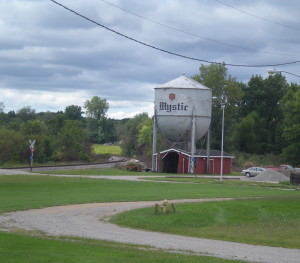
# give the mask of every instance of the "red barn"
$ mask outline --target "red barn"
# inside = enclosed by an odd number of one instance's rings
[[[180,150],[172,148],[155,154],[156,167],[155,171],[167,173],[172,173],[187,174],[189,170],[189,166],[192,162],[191,163],[192,158],[190,153]],[[197,150],[194,156],[195,160],[195,166],[194,170],[195,174],[206,174],[207,156],[207,150]],[[220,174],[221,160],[221,152],[217,150],[211,150],[209,158],[210,158],[210,174]],[[231,164],[234,157],[224,152],[223,155],[223,174],[231,174]]]

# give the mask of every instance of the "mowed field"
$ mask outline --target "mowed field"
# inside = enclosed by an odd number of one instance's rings
[[[300,191],[295,188],[284,189],[284,185],[280,189],[265,185],[264,187],[258,186],[230,184],[226,182],[217,184],[206,181],[199,183],[183,183],[137,182],[100,179],[76,178],[64,178],[36,175],[17,175],[13,176],[0,176],[0,213],[34,208],[81,203],[101,202],[130,201],[196,198],[233,197],[246,199],[241,203],[227,202],[210,205],[190,204],[177,206],[177,213],[164,215],[153,218],[153,209],[136,211],[130,217],[134,224],[143,223],[134,227],[147,228],[147,224],[155,219],[154,225],[159,226],[165,220],[163,224],[171,226],[171,221],[177,221],[172,223],[173,229],[187,235],[196,231],[198,236],[201,236],[201,226],[205,237],[210,230],[219,229],[227,229],[227,233],[234,232],[235,224],[241,224],[244,219],[245,233],[254,229],[259,229],[255,232],[264,231],[270,235],[266,238],[270,245],[275,246],[280,245],[271,234],[273,225],[288,231],[280,237],[285,247],[294,247],[299,248],[299,223],[300,213],[298,204],[300,200]],[[0,262],[142,262],[184,262],[238,262],[240,261],[223,260],[210,257],[182,255],[153,251],[147,248],[101,241],[63,237],[55,238],[46,236],[41,233],[34,233],[15,230],[14,233],[0,232]],[[204,218],[216,218],[213,225],[208,225]],[[230,240],[235,238],[223,233],[222,239]],[[262,224],[262,220],[273,222],[269,225]],[[243,220],[239,219],[240,215],[239,210],[243,215]],[[192,219],[182,221],[180,217]],[[254,200],[249,198],[264,198]],[[263,242],[258,239],[257,243]],[[159,228],[154,231],[161,231]],[[194,222],[198,218],[198,223]]]
[[[121,155],[121,147],[118,145],[107,145],[97,144],[93,144],[92,147],[93,152],[96,154],[102,154],[117,155]]]

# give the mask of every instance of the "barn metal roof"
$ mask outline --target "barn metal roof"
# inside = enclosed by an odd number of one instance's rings
[[[208,90],[209,88],[194,80],[190,78],[186,77],[186,76],[184,73],[183,75],[162,85],[156,88],[181,88],[200,89],[204,89]]]
[[[174,152],[174,151],[178,153],[180,152],[188,156],[191,156],[191,153],[189,152],[184,151],[179,149],[171,148],[160,152],[160,154],[166,153],[169,152]],[[200,157],[204,158],[208,156],[207,155],[206,149],[197,149],[195,153],[195,157]],[[210,150],[210,156],[211,158],[216,157],[218,158],[221,157],[221,151],[217,150]],[[225,158],[229,158],[233,159],[235,157],[226,152],[223,152],[223,157]]]

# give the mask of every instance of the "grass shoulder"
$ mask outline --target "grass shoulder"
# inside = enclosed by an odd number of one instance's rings
[[[186,176],[181,176],[163,177],[159,176],[161,177],[153,177],[145,178],[145,180],[154,181],[159,181],[180,182],[186,183],[205,184],[220,184],[236,186],[246,186],[267,187],[281,189],[287,189],[295,190],[299,189],[299,186],[291,184],[289,181],[285,181],[277,183],[260,182],[250,181],[243,181],[238,179],[240,178],[233,179],[235,178],[226,179],[226,176],[223,177],[223,181],[220,181],[220,179],[216,177],[216,178],[210,177],[212,178],[204,178],[200,176],[197,177],[193,176],[190,177]]]
[[[113,263],[117,262],[128,263],[136,263],[140,262],[151,263],[155,262],[176,263],[240,263],[243,261],[226,260],[203,256],[185,255],[181,255],[177,253],[165,253],[162,251],[148,247],[142,247],[126,244],[122,244],[104,241],[70,238],[72,237],[64,238],[37,237],[8,233],[0,232],[0,245],[1,249],[0,258],[1,262],[19,263],[46,262],[67,263],[65,262],[87,263]]]
[[[176,204],[176,213],[163,214],[157,215],[154,212],[154,207],[135,210],[122,213],[115,216],[111,219],[111,222],[128,227],[181,235],[213,239],[225,240],[250,244],[292,248],[300,249],[300,214],[299,197],[295,198],[250,199],[246,200],[241,200],[183,204]]]

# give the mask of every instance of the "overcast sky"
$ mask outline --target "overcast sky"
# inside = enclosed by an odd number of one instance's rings
[[[154,88],[180,76],[184,71],[189,77],[199,73],[200,61],[191,60],[175,56],[144,46],[92,23],[65,9],[49,0],[0,0],[0,102],[4,103],[6,112],[19,109],[25,106],[30,106],[38,112],[63,110],[70,105],[78,105],[83,107],[84,101],[95,96],[107,99],[110,106],[107,116],[118,119],[131,116],[146,111],[151,116],[153,112]],[[223,62],[233,64],[258,65],[275,64],[296,61],[300,61],[300,0],[224,0],[220,1],[210,0],[83,0],[56,0],[58,2],[98,23],[127,36],[159,48],[189,57],[216,62]],[[268,76],[267,70],[272,67],[228,67],[229,73],[239,81],[247,82],[252,76],[258,74],[264,78]],[[276,69],[300,75],[300,62],[276,67]],[[288,82],[300,83],[300,78],[285,74]]]

